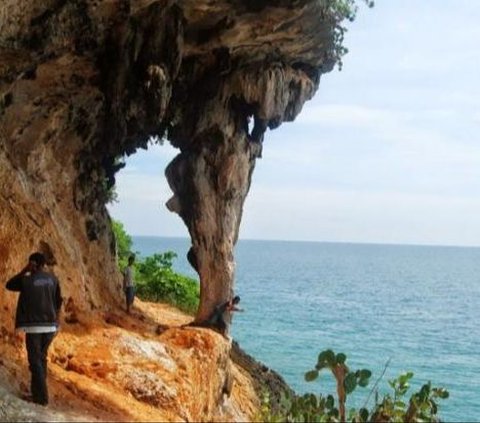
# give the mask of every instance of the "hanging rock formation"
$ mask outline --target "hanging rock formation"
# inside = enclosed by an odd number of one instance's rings
[[[146,146],[151,137],[166,137],[180,152],[165,171],[174,195],[166,205],[181,216],[193,238],[189,259],[199,273],[201,282],[201,305],[196,321],[203,322],[216,304],[229,297],[233,288],[234,268],[233,248],[237,239],[243,204],[248,191],[256,159],[260,156],[265,130],[293,120],[317,89],[321,73],[331,70],[338,56],[338,17],[326,2],[314,0],[176,0],[161,1],[145,0],[4,0],[0,10],[0,275],[3,279],[21,266],[30,251],[40,249],[48,252],[52,262],[60,263],[57,269],[71,305],[82,309],[114,305],[118,300],[118,277],[114,262],[114,244],[105,205],[119,169],[118,158]],[[12,297],[1,295],[0,308],[12,309]]]
[[[232,294],[235,269],[233,251],[238,235],[243,206],[257,158],[261,156],[264,132],[294,119],[318,88],[321,74],[330,71],[341,53],[339,23],[344,16],[327,0],[2,0],[0,7],[0,280],[5,280],[24,266],[27,256],[36,249],[46,253],[61,282],[66,304],[64,321],[76,323],[78,313],[108,311],[121,305],[120,281],[115,261],[115,244],[106,207],[120,164],[118,159],[148,145],[150,139],[167,138],[180,152],[165,171],[173,195],[166,205],[183,219],[193,240],[188,259],[201,276],[201,303],[195,322],[203,323],[215,306]],[[14,339],[12,319],[16,296],[4,291],[0,293],[1,342]]]

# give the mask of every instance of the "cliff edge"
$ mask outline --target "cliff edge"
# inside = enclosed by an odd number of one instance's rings
[[[63,324],[51,347],[49,355],[49,374],[50,406],[42,407],[22,400],[29,383],[28,365],[22,335],[11,336],[3,330],[0,342],[0,421],[251,421],[258,411],[260,393],[263,388],[273,390],[262,382],[262,373],[269,378],[274,374],[263,366],[263,370],[242,362],[239,356],[246,356],[235,347],[236,357],[231,358],[231,342],[212,330],[183,326],[191,321],[191,317],[168,305],[141,302],[137,300],[132,314],[128,315],[122,311],[81,313],[72,320]],[[278,375],[276,391],[288,388]]]

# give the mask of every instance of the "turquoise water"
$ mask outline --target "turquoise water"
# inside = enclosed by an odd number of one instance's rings
[[[236,248],[236,291],[242,298],[241,304],[245,312],[235,314],[232,334],[245,350],[284,376],[288,383],[297,391],[332,392],[333,382],[327,373],[311,384],[303,381],[303,373],[312,368],[320,351],[328,348],[347,353],[347,363],[353,368],[370,368],[373,373],[371,385],[381,374],[387,360],[391,360],[384,377],[379,385],[381,390],[387,389],[387,381],[402,371],[411,370],[415,373],[413,385],[417,387],[429,380],[435,385],[447,387],[451,398],[440,403],[440,415],[444,421],[480,421],[480,248],[409,246],[265,241],[240,241]],[[174,266],[178,271],[195,276],[185,258],[190,242],[186,239],[147,237],[134,237],[134,246],[142,255],[173,249],[179,256]],[[369,393],[369,388],[359,388],[348,401],[350,406],[362,406]]]

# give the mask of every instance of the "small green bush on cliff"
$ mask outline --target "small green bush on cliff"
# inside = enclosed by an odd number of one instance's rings
[[[331,58],[341,71],[342,66],[342,57],[349,51],[344,45],[344,37],[347,30],[343,23],[346,20],[353,21],[357,15],[359,3],[364,3],[370,8],[374,6],[374,0],[319,0],[319,4],[323,9],[323,18],[328,22],[333,23],[333,29],[332,33],[333,39]]]
[[[173,251],[168,251],[162,254],[154,254],[137,263],[136,269],[137,281],[137,295],[141,298],[145,300],[158,302],[163,301],[171,304],[188,313],[193,314],[197,310],[199,302],[199,283],[193,279],[175,272],[172,268],[173,260],[177,255]]]
[[[177,256],[174,252],[168,251],[164,253],[159,253],[143,258],[137,258],[134,266],[134,270],[136,286],[136,293],[138,297],[146,301],[163,302],[169,303],[190,314],[194,314],[198,307],[199,301],[199,285],[197,281],[191,278],[178,273],[173,270],[173,261]],[[118,264],[121,271],[127,266],[128,258],[132,253],[132,239],[127,233],[122,223],[114,220],[112,222],[112,229],[114,233],[117,245]]]
[[[132,253],[132,247],[133,243],[131,238],[126,231],[123,224],[120,222],[112,219],[112,229],[115,237],[116,243],[117,258],[120,269],[124,269],[128,263],[128,258]]]
[[[363,406],[359,409],[352,408],[346,412],[346,398],[355,391],[357,387],[367,387],[372,373],[366,369],[353,371],[346,364],[346,355],[342,353],[336,354],[331,350],[325,350],[319,354],[315,369],[308,371],[305,375],[305,381],[310,382],[316,380],[322,370],[329,370],[333,375],[337,385],[337,401],[333,395],[322,396],[309,393],[302,396],[284,397],[274,410],[270,403],[268,395],[264,396],[258,420],[264,422],[375,422],[439,422],[438,409],[438,400],[449,398],[449,392],[443,388],[433,387],[430,382],[425,384],[407,400],[405,397],[410,387],[409,382],[413,376],[413,372],[407,372],[388,382],[393,392],[386,394],[379,401],[378,394],[375,390],[381,376],[377,381],[367,398]],[[372,409],[366,408],[372,391],[375,391],[375,403]]]

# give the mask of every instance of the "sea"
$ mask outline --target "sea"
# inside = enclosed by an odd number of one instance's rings
[[[444,387],[450,392],[450,398],[438,401],[441,421],[479,422],[480,415],[480,248],[308,242],[240,240],[235,249],[236,266],[235,293],[240,295],[243,313],[236,313],[233,320],[232,335],[248,353],[283,376],[287,383],[298,392],[334,393],[335,386],[332,374],[325,372],[314,382],[304,382],[304,373],[314,368],[319,352],[328,349],[347,354],[347,365],[353,370],[367,368],[373,373],[368,387],[356,389],[347,400],[347,408],[373,405],[375,396],[371,388],[376,384],[379,394],[389,392],[388,381],[407,371],[413,371],[410,393],[429,381],[435,386]],[[191,241],[181,238],[137,237],[133,238],[135,250],[143,256],[170,250],[178,254],[173,268],[180,272],[199,279],[185,258]]]

